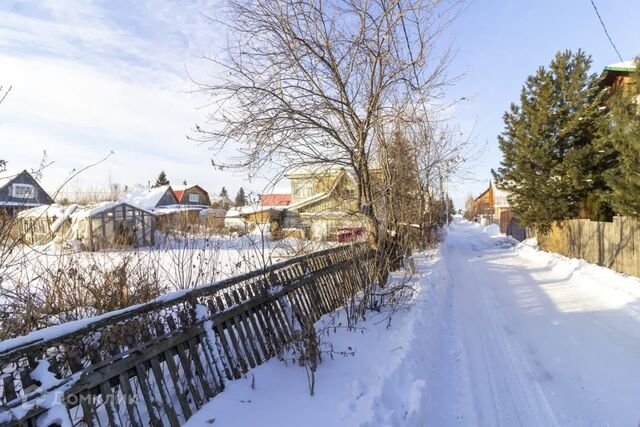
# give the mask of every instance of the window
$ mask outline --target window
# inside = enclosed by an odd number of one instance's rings
[[[12,189],[12,196],[15,198],[27,199],[31,199],[35,197],[35,190],[33,185],[27,184],[13,184]]]
[[[200,199],[199,194],[189,194],[189,202],[192,203],[199,203],[200,201]]]
[[[302,182],[297,182],[294,191],[294,197],[299,200],[313,196],[315,194],[314,191],[313,182],[309,181]]]

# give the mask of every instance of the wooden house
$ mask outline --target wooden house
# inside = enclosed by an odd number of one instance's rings
[[[178,197],[170,185],[148,188],[144,186],[137,186],[128,191],[119,201],[148,211],[153,211],[157,209],[169,206],[175,206],[179,204]]]
[[[292,201],[292,194],[274,193],[270,194],[262,194],[260,197],[260,205],[264,207],[281,207],[288,206]]]
[[[48,205],[53,203],[53,200],[28,171],[24,170],[20,172],[0,172],[0,210],[7,213],[11,216],[15,216],[20,211],[42,205]]]
[[[365,223],[358,211],[356,196],[356,187],[353,178],[342,168],[329,168],[315,168],[299,171],[286,175],[291,184],[292,203],[286,207],[284,222],[287,229],[294,224],[286,224],[297,221],[299,227],[305,229],[305,234],[309,239],[337,241],[340,230],[346,229],[355,230],[359,233],[363,232]]]
[[[177,185],[172,187],[174,192],[180,205],[198,206],[199,207],[207,208],[211,206],[211,202],[207,191],[206,191],[201,187],[197,185]]]
[[[637,70],[635,61],[630,60],[608,65],[605,67],[601,77],[601,82],[602,86],[611,88],[610,93],[613,93],[626,87],[631,83],[631,75]]]
[[[484,224],[493,223],[502,225],[502,223],[507,223],[511,221],[512,216],[511,211],[511,207],[508,200],[509,193],[496,187],[494,182],[491,180],[487,189],[479,196],[475,199],[477,212],[479,221]]]

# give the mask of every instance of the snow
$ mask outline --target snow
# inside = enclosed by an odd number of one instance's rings
[[[36,207],[19,212],[17,215],[18,218],[39,218],[43,217],[50,218],[57,218],[65,215],[68,210],[72,211],[77,209],[78,205],[68,205],[68,206],[57,204],[50,205],[40,205]]]
[[[245,378],[235,381],[228,381],[223,392],[208,403],[188,421],[187,426],[217,425],[230,426],[262,425],[283,427],[292,426],[353,426],[424,425],[427,419],[425,408],[427,381],[425,368],[429,361],[416,363],[417,358],[429,348],[433,336],[423,333],[436,325],[435,311],[416,308],[428,308],[436,290],[432,283],[442,280],[436,270],[440,259],[433,253],[421,255],[418,262],[419,271],[408,284],[424,283],[416,294],[413,308],[403,307],[388,321],[390,312],[372,313],[352,330],[346,327],[345,313],[341,310],[323,317],[315,326],[321,332],[325,353],[316,373],[316,387],[314,396],[310,396],[305,370],[285,355],[287,363],[274,359],[250,371]],[[392,280],[398,282],[404,277],[397,273]]]
[[[158,235],[157,247],[140,250],[106,251],[93,253],[69,251],[55,244],[51,244],[29,247],[20,247],[14,251],[13,256],[0,270],[0,285],[5,292],[15,286],[23,286],[28,282],[35,298],[41,288],[48,286],[47,281],[40,282],[41,278],[47,276],[47,272],[68,265],[73,265],[86,275],[84,268],[108,271],[126,259],[130,261],[128,265],[144,270],[154,270],[160,285],[170,291],[152,301],[163,302],[178,298],[195,288],[205,287],[224,279],[264,267],[292,256],[328,248],[330,244],[292,239],[272,241],[259,236],[228,237],[216,236],[201,238],[191,236],[184,238]],[[141,304],[91,317],[71,321],[32,332],[26,335],[0,341],[0,355],[17,347],[56,338],[76,331],[98,321],[138,308]]]
[[[227,382],[225,390],[191,418],[187,425],[368,426],[632,426],[640,422],[640,363],[640,280],[595,265],[538,250],[532,239],[521,244],[497,232],[495,227],[484,227],[457,218],[448,230],[439,251],[416,256],[417,273],[409,282],[417,291],[411,304],[397,312],[387,324],[389,312],[372,313],[353,330],[346,329],[342,310],[324,317],[315,325],[325,343],[332,342],[333,357],[326,352],[316,374],[316,393],[310,397],[304,368],[274,359],[250,371],[245,379]],[[334,330],[325,330],[330,324],[342,324]]]
[[[171,186],[168,185],[151,188],[150,189],[141,185],[135,187],[134,187],[125,194],[119,201],[146,210],[151,211],[155,209],[163,196]]]
[[[442,248],[452,292],[448,331],[458,340],[445,355],[460,348],[460,366],[441,362],[437,380],[431,385],[435,390],[449,391],[449,396],[434,407],[437,425],[460,425],[453,421],[461,409],[470,410],[476,420],[461,425],[583,426],[590,425],[637,425],[640,420],[640,406],[636,403],[640,390],[640,367],[636,361],[640,352],[640,281],[605,268],[536,250],[532,242],[516,245],[513,240],[502,235],[489,235],[477,224],[459,221],[452,225]],[[450,378],[456,376],[465,380],[452,388]]]
[[[627,60],[625,61],[624,61],[612,64],[606,66],[605,69],[612,70],[625,70],[632,71],[636,69],[636,65],[635,60]]]

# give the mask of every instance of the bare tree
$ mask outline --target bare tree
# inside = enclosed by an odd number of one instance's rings
[[[229,41],[224,58],[210,58],[219,70],[220,80],[211,82],[199,82],[199,89],[211,96],[212,107],[207,127],[196,126],[197,140],[209,143],[218,151],[231,142],[237,144],[240,155],[225,164],[254,172],[266,164],[292,167],[325,164],[339,165],[353,172],[357,182],[357,207],[367,220],[374,242],[378,242],[382,230],[375,206],[374,172],[377,168],[375,152],[375,129],[401,103],[424,104],[438,96],[447,82],[445,71],[450,58],[450,50],[446,48],[436,55],[436,40],[459,11],[460,1],[420,0],[358,0],[336,1],[310,0],[230,0],[223,21],[229,31]]]

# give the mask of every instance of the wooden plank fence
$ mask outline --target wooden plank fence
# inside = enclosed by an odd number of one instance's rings
[[[110,426],[128,425],[179,426],[209,400],[224,389],[225,381],[239,378],[249,370],[277,355],[295,336],[300,326],[311,326],[323,315],[340,307],[370,283],[376,255],[365,243],[329,249],[275,264],[267,268],[194,289],[102,317],[77,329],[56,337],[34,340],[0,352],[0,426],[63,425]]]
[[[583,259],[589,262],[599,264],[623,273],[640,277],[640,220],[628,217],[614,217],[613,222],[605,222],[591,221],[587,219],[575,219],[562,221],[554,224],[549,233],[537,235],[540,248],[546,251],[555,252],[569,257]]]

